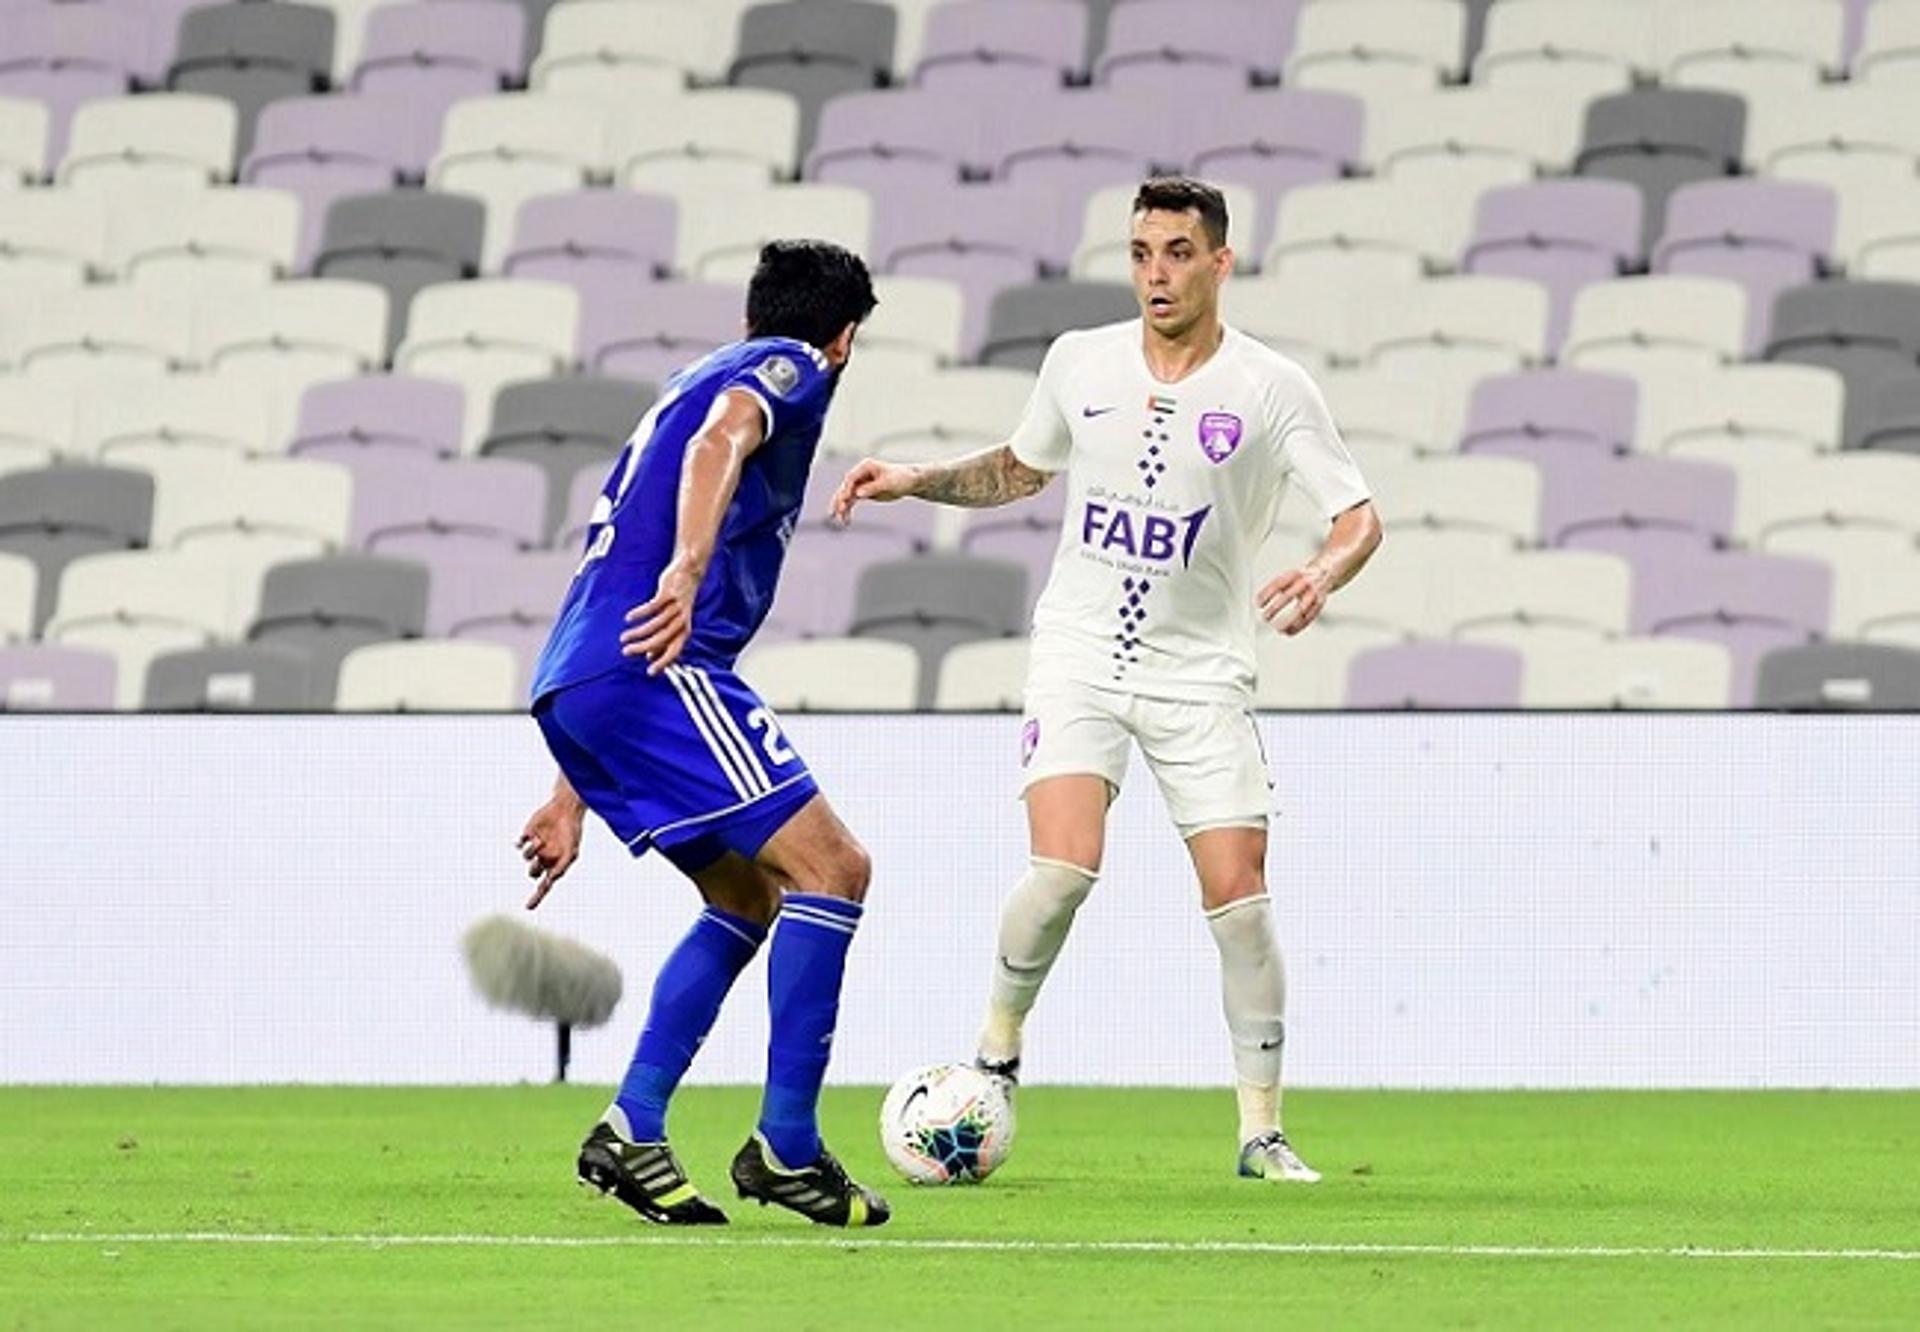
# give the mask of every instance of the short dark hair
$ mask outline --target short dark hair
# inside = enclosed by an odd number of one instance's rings
[[[1227,244],[1229,221],[1226,200],[1220,190],[1204,182],[1187,177],[1170,176],[1152,178],[1142,183],[1133,201],[1133,213],[1145,211],[1197,212],[1210,245],[1217,250]]]
[[[747,291],[746,321],[751,337],[790,337],[823,349],[850,323],[862,322],[878,304],[864,260],[839,245],[817,240],[777,240],[763,246]]]

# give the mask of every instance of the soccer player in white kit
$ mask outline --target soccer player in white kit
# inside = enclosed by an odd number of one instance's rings
[[[1061,335],[1049,349],[1024,416],[1008,443],[946,464],[919,467],[864,460],[845,477],[833,505],[843,522],[857,502],[911,498],[983,508],[1031,496],[1064,470],[1070,499],[1051,575],[1035,609],[1021,746],[1032,861],[1004,908],[979,1065],[1016,1081],[1024,1021],[1101,867],[1107,811],[1138,743],[1196,867],[1204,910],[1221,958],[1224,1002],[1237,1079],[1241,1176],[1310,1182],[1320,1178],[1289,1145],[1279,1119],[1285,978],[1264,876],[1271,783],[1251,710],[1257,616],[1290,636],[1304,630],[1377,548],[1382,532],[1367,488],[1309,376],[1287,357],[1220,323],[1217,292],[1233,267],[1223,195],[1201,182],[1169,177],[1145,182],[1133,203],[1130,259],[1141,319]],[[1329,534],[1314,557],[1261,583],[1254,565],[1290,481],[1298,481],[1329,522]]]

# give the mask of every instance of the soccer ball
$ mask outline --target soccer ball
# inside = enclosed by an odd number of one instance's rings
[[[1014,1137],[1015,1121],[1011,1102],[999,1081],[965,1064],[939,1064],[916,1069],[899,1079],[889,1090],[881,1109],[880,1126],[883,1149],[894,1168],[910,1183],[934,1185],[983,1181],[1006,1160]]]

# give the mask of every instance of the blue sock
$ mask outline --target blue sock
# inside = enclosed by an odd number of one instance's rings
[[[655,980],[648,1014],[633,1058],[613,1105],[627,1118],[625,1128],[632,1142],[663,1141],[667,1103],[712,1027],[729,989],[765,939],[765,927],[709,905],[663,964]]]
[[[767,1078],[758,1130],[783,1165],[798,1168],[813,1164],[822,1153],[816,1115],[819,1093],[831,1052],[846,955],[862,913],[861,905],[844,899],[808,894],[787,894],[782,907],[768,965],[771,1028]]]

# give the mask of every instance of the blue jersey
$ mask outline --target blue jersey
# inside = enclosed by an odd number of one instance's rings
[[[697,595],[692,632],[681,659],[690,665],[730,667],[769,612],[836,380],[822,354],[803,341],[764,337],[731,344],[678,372],[632,434],[618,459],[593,513],[584,556],[535,668],[532,698],[620,669],[645,670],[646,660],[622,656],[620,638],[628,611],[651,598],[675,547],[680,480],[686,448],[705,426],[716,399],[731,388],[754,395],[766,414],[767,438],[745,461],[738,487],[725,513],[710,565]]]

